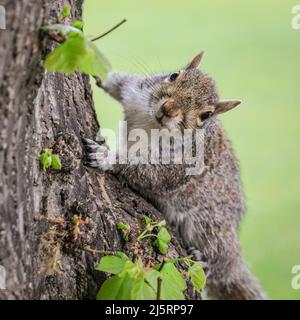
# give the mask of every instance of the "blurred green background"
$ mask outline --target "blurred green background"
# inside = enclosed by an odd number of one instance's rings
[[[222,98],[237,98],[244,101],[239,108],[222,116],[222,121],[228,132],[240,161],[243,180],[247,197],[247,214],[241,227],[241,238],[244,254],[252,271],[258,277],[269,296],[274,299],[300,299],[300,291],[291,288],[291,269],[293,265],[300,264],[300,172],[299,168],[300,158],[300,107],[299,103],[300,97],[300,31],[293,30],[291,26],[291,9],[297,2],[288,0],[246,1],[203,0],[185,1],[176,0],[154,1],[131,0],[113,1],[86,0],[84,13],[86,34],[95,36],[105,31],[124,18],[128,19],[127,23],[110,35],[97,42],[98,47],[109,57],[115,71],[125,71],[139,73],[147,73],[178,70],[200,51],[205,49],[205,57],[202,62],[201,68],[212,75],[217,82]],[[97,111],[102,127],[116,129],[123,112],[117,103],[95,87],[94,92]]]

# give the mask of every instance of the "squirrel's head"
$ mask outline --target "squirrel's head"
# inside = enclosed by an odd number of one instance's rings
[[[201,72],[198,67],[203,56],[203,51],[184,68],[176,72],[160,75],[155,75],[143,79],[140,84],[140,88],[145,92],[145,96],[149,97],[148,106],[150,108],[149,113],[161,126],[170,129],[174,129],[178,128],[185,129],[193,129],[202,127],[218,114],[225,112],[240,104],[240,100],[219,100],[219,98],[214,80],[209,76]]]

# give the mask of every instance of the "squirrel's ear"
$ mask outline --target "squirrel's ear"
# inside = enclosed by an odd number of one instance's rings
[[[199,65],[201,61],[204,54],[204,51],[203,51],[195,57],[194,58],[186,67],[185,69],[187,70],[197,68]]]
[[[242,102],[239,100],[219,100],[215,105],[215,111],[217,114],[226,112],[234,108],[240,104]]]

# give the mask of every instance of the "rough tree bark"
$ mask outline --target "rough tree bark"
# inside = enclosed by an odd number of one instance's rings
[[[94,299],[104,275],[94,269],[100,257],[84,250],[85,246],[105,250],[124,250],[125,244],[115,225],[119,221],[124,221],[138,228],[141,215],[146,214],[162,219],[159,213],[148,203],[119,182],[115,177],[101,174],[85,168],[82,161],[83,155],[81,136],[94,138],[98,130],[98,125],[93,105],[91,90],[88,77],[79,73],[71,76],[45,73],[41,61],[45,55],[55,44],[49,39],[38,40],[38,30],[40,26],[56,21],[65,1],[7,0],[1,3],[6,7],[7,30],[0,30],[0,174],[0,263],[6,270],[6,290],[0,290],[0,299]],[[62,172],[42,172],[38,159],[43,148],[51,148],[60,155],[63,165]],[[77,240],[70,220],[74,214],[80,215],[84,221],[89,218],[88,223],[79,227],[81,232]],[[81,16],[82,0],[71,1],[73,19]],[[172,255],[176,256],[185,254],[177,243],[172,246]]]

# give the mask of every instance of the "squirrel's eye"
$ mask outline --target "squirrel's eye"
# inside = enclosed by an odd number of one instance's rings
[[[206,120],[212,116],[213,112],[211,111],[206,112],[202,113],[200,117],[201,117],[201,120],[202,122]]]
[[[172,73],[169,78],[169,79],[171,82],[175,81],[178,77],[179,76],[179,72],[175,72],[177,73]]]

